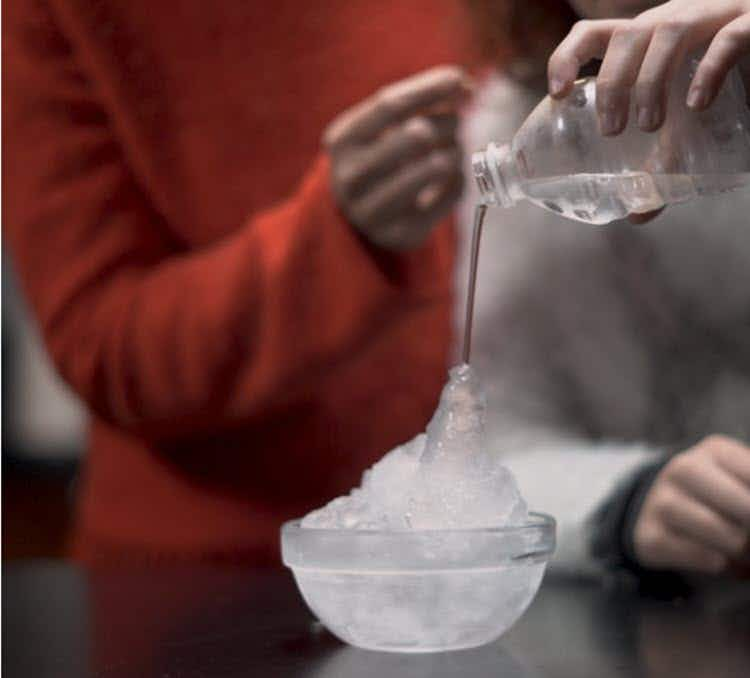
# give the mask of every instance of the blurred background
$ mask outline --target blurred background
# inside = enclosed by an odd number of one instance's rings
[[[2,446],[2,543],[4,560],[32,557],[61,557],[64,553],[71,523],[77,470],[84,447],[85,411],[74,395],[55,372],[46,354],[38,331],[27,307],[7,253],[2,254]]]

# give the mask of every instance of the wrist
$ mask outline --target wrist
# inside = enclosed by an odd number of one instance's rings
[[[596,522],[591,547],[593,556],[612,569],[624,569],[638,574],[644,569],[637,559],[634,542],[634,532],[642,506],[657,476],[668,460],[661,460],[642,466],[621,485],[599,510],[595,518]]]
[[[636,541],[636,531],[644,503],[659,474],[666,464],[668,460],[663,460],[645,469],[639,474],[634,486],[632,495],[625,509],[620,529],[619,540],[623,563],[630,569],[650,569],[642,563],[639,556]]]

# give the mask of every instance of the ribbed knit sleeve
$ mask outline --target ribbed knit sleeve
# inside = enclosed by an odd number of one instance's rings
[[[156,437],[172,437],[229,427],[243,420],[253,420],[295,398],[376,336],[428,294],[443,258],[445,234],[438,234],[422,250],[403,257],[377,254],[365,245],[337,210],[328,187],[328,159],[321,154],[285,200],[268,210],[252,214],[227,237],[188,251],[142,191],[129,168],[108,115],[72,49],[50,16],[24,2],[7,12],[4,29],[4,229],[28,295],[36,311],[51,355],[63,376],[99,416],[120,427]]]

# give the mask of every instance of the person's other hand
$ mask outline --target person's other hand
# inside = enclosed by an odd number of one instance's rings
[[[618,135],[627,125],[631,95],[635,98],[638,126],[645,131],[653,131],[661,127],[665,118],[668,86],[675,70],[691,50],[708,45],[690,86],[686,103],[691,109],[702,110],[712,103],[728,72],[745,54],[750,53],[750,0],[672,0],[629,19],[620,19],[578,22],[550,58],[548,66],[549,89],[552,97],[562,97],[568,93],[581,67],[593,58],[604,58],[597,80],[597,106],[602,134]]]
[[[676,456],[661,470],[645,499],[634,529],[634,549],[637,560],[644,566],[657,569],[670,569],[717,573],[724,571],[733,561],[741,561],[749,556],[750,528],[750,448],[732,439],[721,436],[710,436],[691,449]]]
[[[457,110],[470,92],[470,81],[460,68],[442,65],[390,85],[338,116],[326,129],[323,140],[332,162],[332,189],[342,211],[363,236],[377,246],[392,250],[410,249],[422,244],[433,226],[450,211],[462,191],[462,155],[457,139]]]

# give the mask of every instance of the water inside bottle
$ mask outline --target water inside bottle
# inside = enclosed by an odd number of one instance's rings
[[[605,224],[624,217],[632,213],[642,213],[657,210],[664,206],[666,202],[651,175],[642,171],[623,174],[579,174],[567,176],[560,176],[525,182],[522,187],[529,200],[542,207],[571,219],[593,224]]]
[[[597,225],[606,224],[633,214],[655,211],[669,204],[684,202],[698,195],[721,193],[739,188],[750,183],[750,174],[693,175],[681,174],[663,174],[653,175],[646,172],[630,172],[615,174],[580,174],[551,177],[523,182],[522,189],[527,198],[539,206],[574,220]]]

